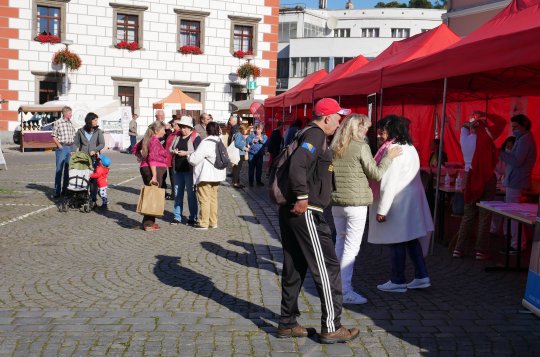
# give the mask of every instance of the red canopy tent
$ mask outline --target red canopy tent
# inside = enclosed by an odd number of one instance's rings
[[[457,42],[460,38],[444,24],[433,29],[403,40],[394,42],[375,59],[349,74],[333,81],[322,84],[316,88],[316,98],[323,93],[327,96],[339,96],[348,95],[367,94],[379,91],[382,86],[382,77],[386,67],[397,64],[406,62],[416,58],[438,52]]]
[[[323,79],[314,85],[313,90],[307,94],[309,100],[304,103],[312,103],[315,98],[320,98],[328,96],[332,96],[332,94],[327,94],[324,87],[329,83],[331,83],[352,73],[356,71],[370,62],[364,56],[360,55],[344,63],[337,66]]]
[[[540,90],[539,82],[540,76],[540,9],[540,0],[514,0],[494,18],[463,39],[442,51],[401,64],[391,66],[385,70],[382,87],[393,87],[418,83],[415,87],[422,88],[427,92],[438,84],[431,82],[448,78],[448,87],[450,91],[485,93],[490,96],[519,95],[537,94]]]
[[[323,69],[319,70],[319,71],[312,73],[305,77],[302,81],[292,88],[285,92],[277,96],[266,99],[264,105],[266,108],[277,107],[287,107],[293,105],[304,103],[302,100],[302,95],[304,90],[312,90],[313,86],[319,81],[328,75],[327,71]]]

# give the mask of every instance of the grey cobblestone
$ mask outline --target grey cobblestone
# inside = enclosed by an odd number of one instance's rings
[[[0,240],[0,356],[105,356],[230,356],[427,356],[452,355],[468,356],[499,355],[534,356],[540,348],[540,321],[529,314],[518,314],[526,275],[513,273],[484,274],[483,263],[470,259],[452,260],[444,247],[436,246],[435,255],[426,258],[434,286],[426,291],[391,294],[378,291],[374,286],[387,280],[389,272],[387,252],[379,246],[362,245],[356,264],[354,287],[370,301],[365,305],[344,307],[342,321],[346,326],[358,326],[361,331],[359,338],[344,345],[327,346],[319,344],[317,338],[281,340],[274,337],[280,307],[280,280],[282,256],[276,212],[268,202],[265,188],[235,190],[226,183],[220,187],[220,228],[202,233],[185,226],[170,226],[165,222],[171,218],[171,203],[167,201],[166,213],[159,232],[144,232],[139,229],[140,216],[134,212],[141,183],[134,157],[110,152],[113,163],[110,178],[110,210],[85,214],[75,211],[60,213],[52,208],[2,226]],[[54,166],[54,153],[19,153],[7,150],[5,155],[10,165],[10,171],[0,171],[0,204],[11,204],[1,208],[0,223],[54,204],[51,198]],[[302,315],[299,322],[320,329],[320,303],[312,281],[308,276],[299,304]]]

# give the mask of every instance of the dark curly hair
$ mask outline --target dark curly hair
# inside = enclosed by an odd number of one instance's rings
[[[206,131],[209,136],[219,136],[220,134],[220,129],[218,124],[214,122],[209,122],[206,126]]]
[[[399,116],[395,115],[388,115],[377,123],[377,128],[382,129],[386,129],[388,133],[388,140],[394,139],[394,142],[401,145],[412,145],[412,139],[409,132],[410,120],[404,117]]]
[[[85,120],[84,130],[89,133],[94,129],[98,128],[96,127],[92,127],[92,120],[98,118],[98,115],[92,112],[90,112],[86,115]]]

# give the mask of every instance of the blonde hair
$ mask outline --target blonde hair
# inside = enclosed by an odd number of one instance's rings
[[[161,121],[157,120],[150,125],[148,127],[146,131],[142,140],[141,151],[141,155],[144,160],[148,155],[148,145],[152,137],[153,136],[157,134],[160,130],[164,128],[164,124]]]
[[[241,124],[239,127],[239,132],[243,135],[248,135],[250,131],[249,128],[250,127],[246,124]]]
[[[370,119],[365,114],[351,114],[345,118],[336,132],[332,141],[331,146],[333,153],[334,159],[338,159],[342,158],[347,149],[350,144],[351,140],[363,141],[367,131],[371,125]]]

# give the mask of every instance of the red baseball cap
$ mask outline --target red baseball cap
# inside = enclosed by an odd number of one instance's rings
[[[334,114],[347,115],[351,113],[351,109],[345,109],[340,107],[339,103],[335,100],[331,98],[322,98],[315,104],[314,112],[316,116],[325,116]]]

